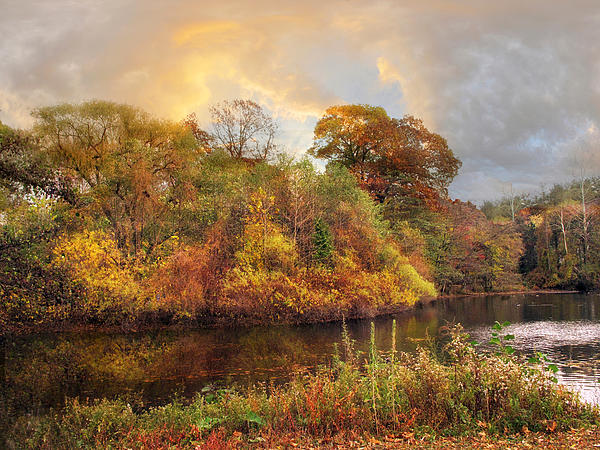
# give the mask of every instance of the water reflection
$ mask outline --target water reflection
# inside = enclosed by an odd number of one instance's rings
[[[138,393],[148,405],[165,402],[176,392],[189,397],[209,383],[250,385],[259,382],[280,382],[299,370],[307,370],[328,362],[335,343],[340,341],[340,323],[292,327],[288,326],[241,329],[200,330],[180,332],[167,331],[139,334],[63,334],[56,336],[38,336],[16,339],[5,343],[0,372],[4,374],[4,394],[13,412],[58,406],[66,396],[85,398],[113,397],[118,395]],[[549,355],[559,366],[559,380],[582,393],[588,400],[597,400],[600,396],[597,383],[600,354],[600,296],[566,295],[531,295],[493,296],[445,300],[409,315],[398,316],[397,348],[410,352],[428,341],[439,339],[440,327],[449,323],[461,323],[480,342],[488,341],[491,325],[496,321],[511,321],[508,331],[516,336],[514,347],[525,355],[539,350]],[[348,322],[349,333],[357,342],[357,349],[366,350],[370,329],[370,320]],[[376,341],[379,348],[391,348],[392,317],[376,318]]]

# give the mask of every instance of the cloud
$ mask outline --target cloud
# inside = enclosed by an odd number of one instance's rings
[[[600,126],[600,46],[600,11],[595,0],[560,2],[506,0],[502,2],[424,0],[419,2],[384,0],[367,4],[358,1],[302,2],[265,0],[209,3],[186,0],[165,2],[160,0],[46,1],[5,0],[0,25],[0,120],[15,126],[30,126],[29,109],[43,104],[101,98],[136,104],[158,115],[177,119],[194,110],[207,125],[207,105],[226,99],[248,96],[264,104],[281,120],[284,144],[292,151],[301,151],[310,144],[313,125],[327,106],[348,102],[382,105],[393,115],[411,114],[423,118],[428,127],[446,137],[456,154],[463,160],[463,169],[450,189],[453,195],[480,202],[503,194],[502,187],[512,183],[516,190],[529,190],[571,177],[584,159],[589,174],[600,171],[597,131]]]

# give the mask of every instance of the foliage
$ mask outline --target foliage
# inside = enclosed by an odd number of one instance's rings
[[[518,273],[518,263],[523,251],[521,237],[518,229],[512,224],[497,224],[490,221],[472,204],[455,200],[443,203],[443,212],[432,212],[407,222],[401,222],[397,227],[403,249],[407,254],[422,258],[429,263],[432,276],[439,290],[444,293],[479,292],[522,289],[522,281]]]
[[[82,307],[94,314],[101,314],[112,313],[130,310],[140,298],[140,288],[135,279],[132,268],[122,256],[117,246],[115,239],[107,233],[100,231],[85,231],[67,236],[60,236],[52,250],[52,263],[56,268],[69,274],[74,283],[81,286],[84,290]]]
[[[77,105],[64,104],[36,109],[32,114],[36,119],[34,130],[45,152],[59,168],[61,173],[73,180],[73,185],[83,197],[80,203],[85,212],[107,221],[111,225],[118,247],[136,256],[142,251],[148,255],[162,242],[170,237],[169,223],[176,220],[182,206],[190,197],[191,184],[187,180],[188,172],[201,151],[188,126],[157,119],[134,107],[102,101],[91,101]]]
[[[0,266],[6,300],[0,312],[1,321],[19,323],[65,319],[91,321],[179,320],[309,321],[362,316],[410,306],[423,297],[444,293],[492,291],[521,288],[522,229],[519,224],[490,222],[473,204],[447,200],[446,189],[460,165],[442,137],[426,129],[421,121],[411,117],[391,119],[383,109],[361,104],[331,107],[317,125],[312,154],[330,160],[323,172],[308,160],[273,154],[274,121],[253,101],[237,100],[214,106],[212,135],[201,129],[194,114],[179,122],[160,120],[133,106],[101,101],[57,105],[34,110],[35,125],[29,133],[1,127],[0,221],[6,230],[19,228],[19,214],[28,209],[30,228],[20,240],[6,232],[3,245],[8,249]],[[534,249],[525,242],[526,255],[536,268],[528,276],[544,285],[594,282],[596,242],[595,208],[588,208],[585,238],[576,239],[575,229],[583,229],[580,216],[566,207],[549,217],[548,230],[567,236],[562,245],[570,252],[563,256],[549,235],[550,251],[538,225],[529,232],[539,242]],[[46,212],[35,206],[47,201],[59,215],[46,234],[42,229]],[[45,236],[39,243],[32,242],[36,232]],[[576,258],[585,249],[585,266]],[[53,280],[44,286],[43,277]]]
[[[33,192],[56,198],[61,198],[70,203],[75,203],[76,197],[66,178],[52,166],[47,157],[40,150],[38,142],[29,133],[12,129],[0,123],[0,189],[5,189],[14,196],[13,200],[25,195],[29,195]]]
[[[79,288],[60,270],[52,265],[50,259],[51,242],[66,225],[69,220],[64,204],[57,203],[52,200],[39,198],[34,201],[15,205],[1,214],[0,225],[0,328],[3,332],[18,331],[19,325],[40,323],[50,320],[59,322],[66,319],[77,310],[77,301],[81,293]]]
[[[313,155],[343,164],[356,174],[361,184],[380,201],[402,202],[407,197],[435,203],[439,197],[446,198],[448,185],[456,175],[461,163],[449,148],[445,139],[438,135],[429,131],[419,119],[409,116],[399,119],[390,118],[383,108],[366,105],[342,105],[328,108],[315,127],[314,144],[310,151]]]
[[[482,209],[494,221],[501,221],[501,215],[505,213],[511,200],[519,206],[514,224],[519,227],[526,251],[520,262],[520,271],[530,285],[545,288],[574,288],[584,290],[597,289],[600,284],[600,249],[598,245],[600,233],[599,221],[600,211],[598,204],[600,197],[598,178],[582,178],[563,185],[556,184],[547,192],[543,191],[536,195],[521,195],[513,199],[507,198],[485,204]]]
[[[313,256],[315,261],[319,264],[328,264],[334,251],[333,243],[331,233],[327,224],[322,219],[318,218],[315,223],[315,229],[313,237],[314,251]]]

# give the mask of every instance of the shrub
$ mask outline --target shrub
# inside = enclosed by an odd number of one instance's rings
[[[138,302],[141,300],[140,287],[134,277],[132,268],[122,255],[115,241],[109,234],[102,231],[85,231],[74,234],[61,236],[57,241],[52,251],[52,264],[70,275],[73,281],[84,288],[84,294],[81,299],[82,305],[89,313],[102,316],[113,312],[119,312],[133,313],[139,306]]]

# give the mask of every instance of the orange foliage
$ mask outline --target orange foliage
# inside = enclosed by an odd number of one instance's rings
[[[156,291],[159,302],[159,307],[185,314],[195,314],[214,310],[214,297],[223,274],[231,265],[233,245],[226,231],[227,224],[223,221],[219,221],[212,226],[208,233],[205,243],[200,246],[184,246],[179,249],[156,271],[151,280],[150,286]]]

